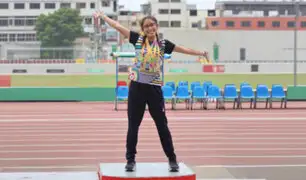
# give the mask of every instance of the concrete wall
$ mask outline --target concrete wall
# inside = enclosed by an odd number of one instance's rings
[[[240,48],[246,48],[246,61],[292,61],[293,59],[294,36],[293,32],[287,31],[237,31],[225,30],[227,31],[219,30],[202,31],[196,30],[168,30],[164,29],[163,32],[164,38],[168,39],[176,44],[199,50],[209,50],[212,59],[213,53],[213,45],[215,42],[220,46],[219,51],[219,55],[220,61],[240,61]],[[302,40],[306,38],[306,31],[300,31],[298,34],[298,48],[301,48],[298,52],[298,60],[306,60],[306,41]],[[194,60],[198,57],[174,53],[172,59],[175,60]],[[287,48],[293,48],[290,50],[284,50]]]
[[[0,74],[13,74],[13,69],[21,70],[26,69],[28,74],[57,74],[59,73],[47,73],[47,69],[62,69],[65,71],[59,74],[92,74],[100,73],[111,74],[115,74],[115,64],[9,64],[11,65],[5,64],[0,64]],[[293,67],[294,67],[292,63],[281,63],[277,64],[269,63],[264,63],[258,64],[258,72],[251,72],[251,64],[242,63],[236,64],[238,63],[230,63],[226,64],[218,64],[220,65],[224,65],[225,73],[233,74],[261,73],[294,73]],[[182,69],[186,70],[187,68],[188,73],[203,73],[202,68],[203,70],[203,65],[194,63],[195,64],[165,64],[165,74],[169,73],[170,69],[175,69],[177,70]],[[306,63],[299,63],[298,66],[298,73],[306,73]]]

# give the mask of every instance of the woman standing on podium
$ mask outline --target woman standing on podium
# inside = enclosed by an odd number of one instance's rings
[[[129,42],[135,46],[136,54],[136,60],[129,75],[131,82],[129,87],[128,104],[128,129],[126,143],[126,158],[127,162],[126,167],[126,171],[133,171],[136,163],[135,158],[139,127],[142,121],[145,110],[146,104],[148,104],[150,114],[155,122],[163,149],[169,161],[169,167],[171,172],[175,172],[179,170],[179,167],[173,145],[171,134],[168,127],[164,101],[163,97],[163,93],[161,88],[162,84],[161,75],[164,59],[164,54],[170,54],[173,52],[185,53],[191,55],[207,57],[208,53],[185,48],[186,47],[179,46],[166,39],[161,39],[158,36],[158,22],[155,17],[151,16],[144,17],[140,23],[142,32],[138,33],[125,28],[116,21],[108,17],[101,12],[98,12],[95,16],[103,19],[108,24],[119,32],[124,36],[129,39]]]

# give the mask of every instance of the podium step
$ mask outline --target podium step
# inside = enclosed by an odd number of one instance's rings
[[[169,172],[169,167],[168,163],[139,163],[139,161],[136,165],[136,170],[133,172],[126,172],[125,169],[125,163],[103,163],[99,165],[99,170],[98,174],[99,176],[99,180],[139,180],[137,179],[146,180],[155,180],[153,179],[159,180],[163,179],[164,180],[196,180],[196,176],[195,172],[188,167],[183,163],[179,163],[180,168],[179,172]]]

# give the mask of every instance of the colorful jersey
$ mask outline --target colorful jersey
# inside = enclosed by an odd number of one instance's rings
[[[144,40],[144,36],[136,32],[132,31],[131,30],[129,42],[134,45],[136,53],[135,61],[131,68],[131,71],[129,75],[130,80],[142,83],[148,84],[157,85],[161,86],[163,81],[162,78],[162,74],[164,62],[164,54],[171,54],[175,46],[173,43],[168,40],[162,39],[150,43],[146,37]]]

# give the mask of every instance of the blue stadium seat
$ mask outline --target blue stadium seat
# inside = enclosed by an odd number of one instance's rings
[[[174,104],[175,98],[173,94],[173,90],[172,87],[171,87],[167,85],[166,86],[162,86],[163,96],[165,100],[166,103],[167,100],[171,100],[172,109],[174,109]]]
[[[213,84],[209,86],[207,92],[207,97],[205,103],[205,107],[203,108],[207,109],[208,99],[216,99],[216,106],[217,110],[219,108],[225,108],[224,105],[224,100],[222,95],[221,92],[220,88],[216,85],[213,85]]]
[[[235,110],[236,102],[238,106],[238,94],[236,86],[233,84],[226,84],[224,87],[224,95],[223,93],[224,100],[228,100],[226,99],[232,100],[234,101],[233,106],[233,110],[234,108]]]
[[[274,99],[280,99],[281,101],[281,108],[283,108],[283,103],[284,105],[284,107],[287,108],[287,99],[283,86],[279,84],[273,84],[271,90],[270,106],[271,109],[272,107],[273,98]]]
[[[250,100],[250,108],[252,108],[253,102],[255,97],[252,86],[250,85],[245,85],[241,86],[238,106],[239,107],[242,109],[242,100],[246,99]]]
[[[127,100],[128,98],[128,93],[129,91],[128,86],[119,86],[117,90],[117,98],[116,96],[117,100]]]
[[[193,92],[194,88],[197,86],[201,86],[201,83],[198,81],[194,82],[192,82],[191,85],[191,92]]]
[[[204,106],[205,98],[206,98],[204,90],[205,89],[201,86],[195,86],[192,92],[191,105],[191,109],[193,109],[193,103],[196,102],[201,102],[201,108],[205,107]]]
[[[263,84],[258,84],[256,88],[256,93],[254,105],[254,108],[257,108],[257,105],[258,99],[265,99],[266,101],[266,108],[268,107],[268,103],[270,99],[270,95],[268,86]]]
[[[188,90],[188,86],[182,85],[183,86],[178,86],[177,89],[175,103],[176,103],[180,100],[184,100],[186,104],[186,108],[189,109],[189,105],[191,101],[191,96]]]
[[[204,91],[207,95],[208,88],[211,84],[212,86],[212,82],[210,81],[204,81],[203,84]]]
[[[171,81],[170,82],[166,82],[165,86],[166,85],[171,87],[173,92],[175,92],[175,82]]]
[[[127,101],[129,92],[129,90],[128,86],[118,86],[116,89],[117,93],[115,105],[115,110],[118,110],[118,101]]]
[[[178,84],[178,86],[187,86],[188,88],[188,81],[179,81]]]

